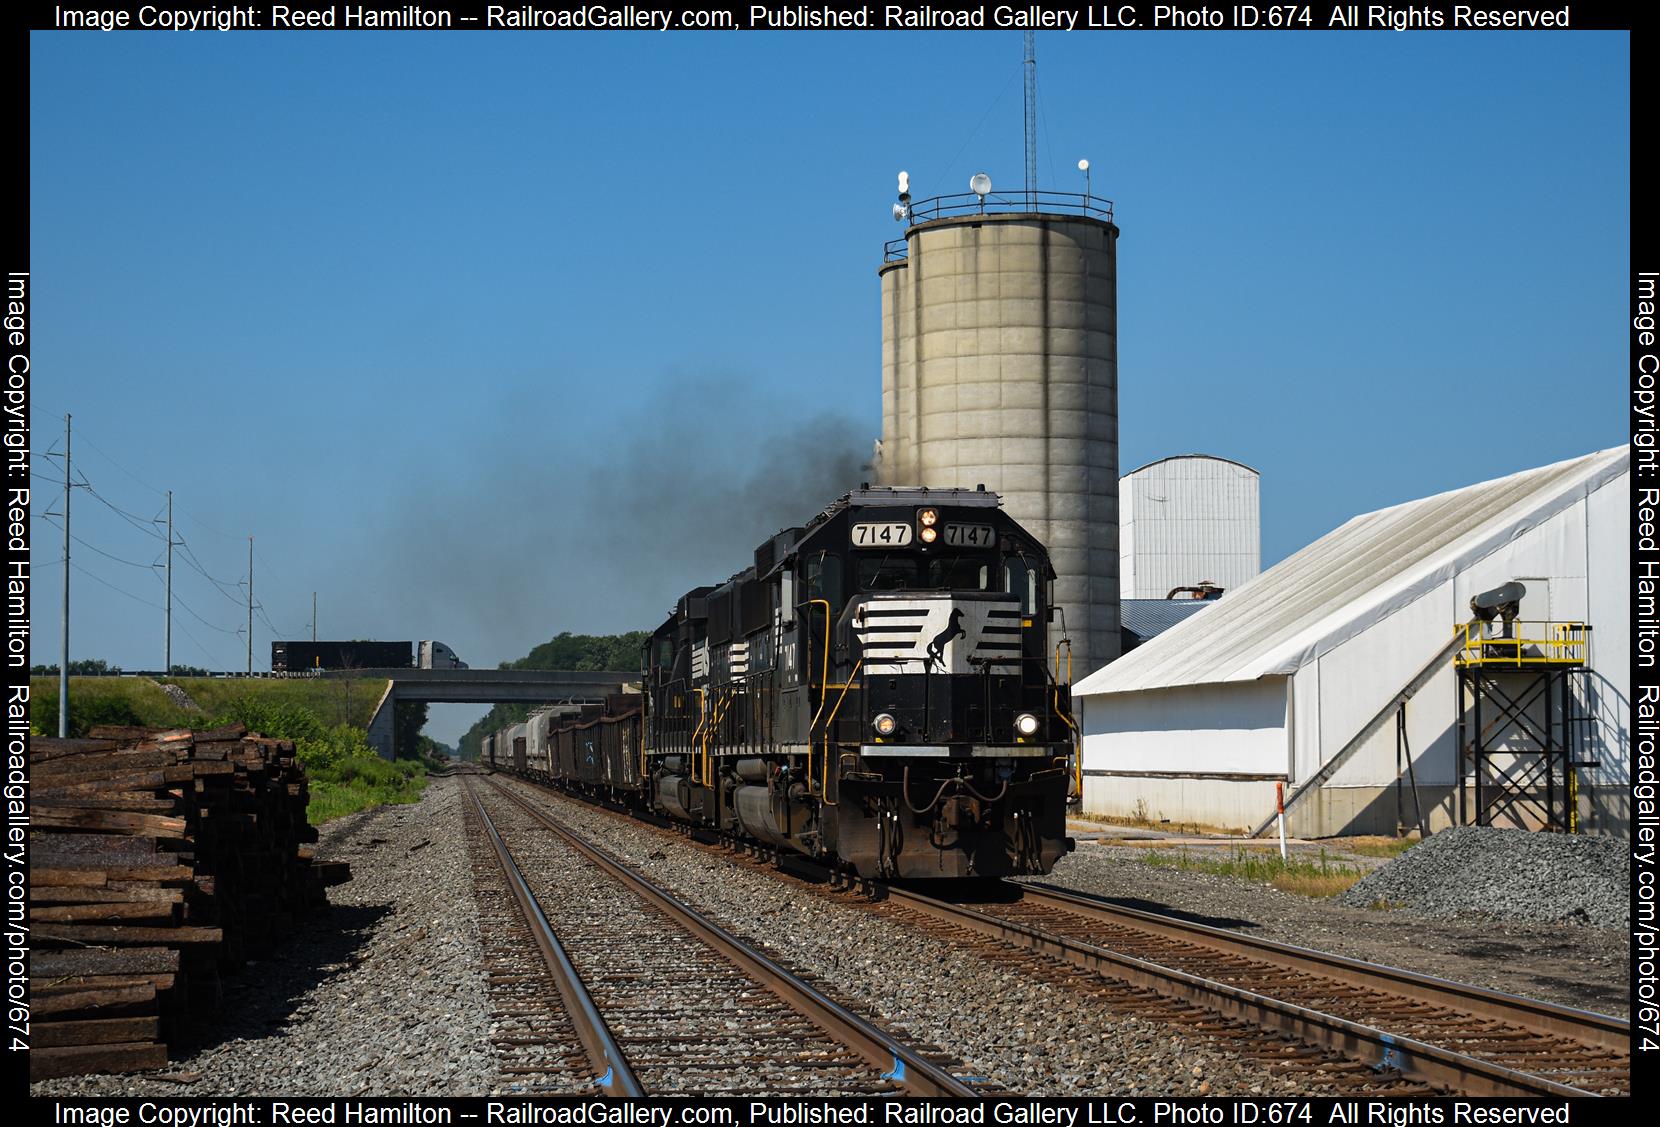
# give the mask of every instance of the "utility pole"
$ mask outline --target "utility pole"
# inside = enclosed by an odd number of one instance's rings
[[[315,643],[317,639],[317,594],[314,590],[312,600],[311,640]]]
[[[172,665],[171,658],[172,557],[174,542],[172,491],[167,491],[167,511],[168,515],[165,584],[166,589],[165,606],[164,672],[170,674]]]
[[[247,626],[247,674],[251,676],[252,670],[252,657],[253,609],[254,572],[253,567],[253,537],[249,535],[248,580]]]
[[[72,415],[65,413],[65,451],[64,458],[65,486],[63,520],[64,526],[64,555],[61,656],[60,660],[59,739],[67,739],[69,734],[69,661],[70,599],[70,501],[73,485],[71,459],[71,431]]]
[[[1026,190],[1028,208],[1034,208],[1037,183],[1036,141],[1037,137],[1036,118],[1035,33],[1029,30],[1024,33],[1024,145]]]

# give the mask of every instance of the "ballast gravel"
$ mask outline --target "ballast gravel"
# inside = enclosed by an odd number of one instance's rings
[[[1345,904],[1364,908],[1378,903],[1402,905],[1430,917],[1461,918],[1474,914],[1523,921],[1626,929],[1630,921],[1630,852],[1627,843],[1615,837],[1538,833],[1517,829],[1466,826],[1444,829],[1359,881],[1340,897]]]
[[[330,909],[302,922],[273,957],[224,977],[224,1000],[209,1036],[185,1048],[158,1073],[72,1077],[32,1084],[32,1095],[173,1097],[219,1095],[330,1096],[373,1095],[399,1096],[484,1094],[496,1089],[496,1067],[479,968],[481,959],[456,780],[433,777],[419,805],[383,807],[322,826],[318,856],[350,862],[353,880],[329,890]]]
[[[1175,915],[1243,933],[1622,1017],[1629,1013],[1630,934],[1620,928],[1537,923],[1480,913],[1481,893],[1468,893],[1478,910],[1452,918],[1434,916],[1394,901],[1370,898],[1362,908],[1343,903],[1340,898],[1313,898],[1280,890],[1262,882],[1146,862],[1149,846],[1169,854],[1168,847],[1083,842],[1043,882],[1099,896],[1130,907]],[[1426,846],[1420,843],[1396,861],[1405,860]]]
[[[672,835],[537,788],[511,783],[515,790],[793,970],[813,976],[838,998],[896,1033],[962,1060],[959,1071],[1025,1094],[1067,1096],[1106,1093],[1153,1095],[1226,1095],[1312,1093],[1333,1089],[1279,1074],[1200,1035],[1117,1012],[1079,992],[1039,980],[1016,968],[962,949],[947,948],[913,928],[682,842]]]

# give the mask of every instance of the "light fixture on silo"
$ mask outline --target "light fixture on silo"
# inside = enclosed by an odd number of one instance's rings
[[[980,212],[984,212],[986,197],[992,192],[992,183],[990,177],[984,173],[975,173],[970,180],[970,190],[978,197]]]
[[[1080,159],[1077,166],[1079,170],[1084,173],[1086,181],[1085,202],[1085,210],[1087,214],[1089,206],[1089,200],[1091,195],[1090,164],[1087,159]]]
[[[909,217],[911,199],[909,177],[908,172],[903,170],[898,173],[898,202],[893,205],[892,210],[893,217],[896,222],[903,222]]]

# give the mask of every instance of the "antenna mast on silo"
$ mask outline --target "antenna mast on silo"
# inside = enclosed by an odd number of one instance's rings
[[[1037,137],[1036,114],[1035,33],[1029,30],[1024,33],[1024,132],[1025,186],[1028,207],[1032,207],[1036,188],[1036,141]]]

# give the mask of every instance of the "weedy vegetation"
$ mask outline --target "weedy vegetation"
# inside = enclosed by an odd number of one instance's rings
[[[1169,852],[1150,850],[1140,856],[1148,864],[1188,871],[1195,871],[1271,885],[1283,891],[1316,898],[1330,897],[1345,891],[1361,879],[1364,874],[1359,866],[1333,861],[1325,848],[1321,849],[1317,859],[1293,853],[1288,859],[1282,860],[1278,853],[1238,847],[1223,856],[1184,849]]]
[[[150,679],[125,677],[71,677],[69,734],[83,737],[93,726],[110,725],[205,729],[240,721],[259,735],[295,741],[298,756],[306,769],[310,791],[308,818],[314,825],[376,805],[418,802],[426,781],[426,765],[417,759],[383,760],[367,743],[365,729],[387,683],[382,679],[291,679],[171,678],[201,709],[183,708]],[[57,731],[58,689],[56,678],[35,678],[31,684],[31,733],[45,734]]]

